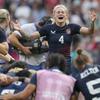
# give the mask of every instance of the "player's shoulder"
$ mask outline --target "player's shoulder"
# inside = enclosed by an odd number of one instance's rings
[[[72,27],[79,26],[80,26],[80,25],[73,23],[69,23],[68,26]]]
[[[50,28],[54,26],[54,24],[48,24],[43,26],[46,28]]]
[[[87,64],[86,67],[86,69],[92,68],[96,68],[96,67],[100,69],[100,65],[96,64]]]
[[[100,71],[100,65],[96,64],[92,66],[95,67],[97,67]]]
[[[42,74],[40,73],[48,72],[48,70],[44,69],[42,70],[37,71],[37,74]]]

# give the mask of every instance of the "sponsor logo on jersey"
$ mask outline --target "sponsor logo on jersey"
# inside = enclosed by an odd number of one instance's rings
[[[55,31],[51,30],[51,33],[54,34],[57,32],[54,30]]]

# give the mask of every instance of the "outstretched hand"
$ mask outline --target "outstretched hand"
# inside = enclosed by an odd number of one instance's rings
[[[13,21],[10,22],[11,29],[19,31],[21,28],[21,27],[20,23],[16,20],[15,22]]]
[[[95,11],[91,11],[90,14],[90,19],[93,23],[96,19],[98,17],[96,16],[96,12]]]

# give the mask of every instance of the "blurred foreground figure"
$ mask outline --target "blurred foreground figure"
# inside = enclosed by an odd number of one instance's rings
[[[66,60],[64,56],[60,54],[55,53],[55,54],[52,53],[48,58],[46,62],[47,62],[47,69],[39,71],[34,75],[33,76],[30,82],[24,90],[24,91],[17,93],[19,94],[12,95],[8,95],[0,96],[0,99],[9,100],[13,100],[17,99],[18,100],[22,100],[22,99],[24,100],[29,97],[32,93],[36,92],[35,96],[35,100],[60,100],[58,99],[63,100],[71,100],[71,96],[73,92],[74,85],[76,80],[71,76],[64,74],[64,72]]]

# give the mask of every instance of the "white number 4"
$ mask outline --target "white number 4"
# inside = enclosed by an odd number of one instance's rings
[[[63,35],[59,38],[59,42],[62,44],[64,44],[64,36]]]

